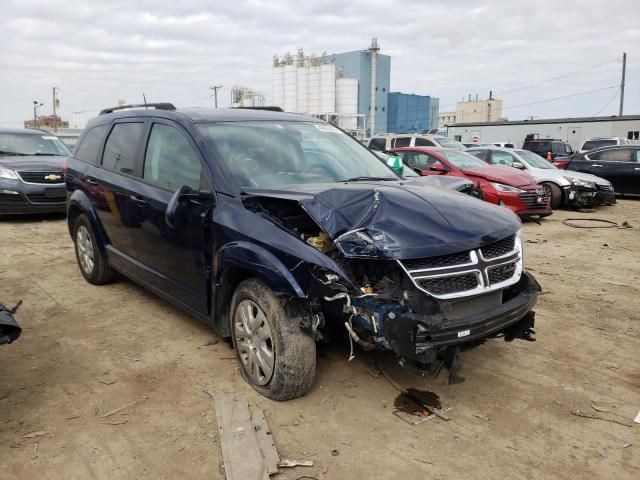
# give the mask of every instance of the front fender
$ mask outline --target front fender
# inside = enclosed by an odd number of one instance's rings
[[[281,260],[261,246],[249,242],[239,241],[227,244],[218,251],[214,260],[214,270],[220,273],[229,267],[237,267],[253,273],[264,282],[277,294],[291,295],[300,298],[305,298],[306,294],[301,287],[299,282]]]

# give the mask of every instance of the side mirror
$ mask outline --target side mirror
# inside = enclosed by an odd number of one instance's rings
[[[525,167],[523,163],[517,161],[513,161],[511,166],[518,169],[525,169]]]
[[[446,169],[443,165],[439,163],[435,163],[430,166],[430,170],[434,171],[445,172],[446,170]]]
[[[188,201],[193,200],[206,201],[214,205],[215,203],[215,195],[204,192],[196,192],[187,186],[182,186],[174,192],[168,204],[165,214],[165,221],[171,228],[175,228],[181,224],[185,206]]]

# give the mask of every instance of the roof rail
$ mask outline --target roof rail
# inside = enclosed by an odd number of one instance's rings
[[[134,108],[154,108],[158,110],[167,110],[172,111],[177,109],[173,104],[166,102],[162,103],[156,103],[136,104],[132,104],[122,105],[101,110],[99,114],[100,115],[111,113],[115,111]]]
[[[235,109],[242,109],[259,110],[263,110],[277,112],[284,112],[284,111],[281,107],[275,106],[254,106],[252,107],[232,107]]]

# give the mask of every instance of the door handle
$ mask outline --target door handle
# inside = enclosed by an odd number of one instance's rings
[[[92,178],[87,178],[86,181],[87,183],[96,186],[94,185],[98,185],[98,181]]]
[[[132,195],[130,198],[133,202],[139,205],[145,205],[147,202],[148,201],[144,198],[138,195]]]
[[[593,164],[590,166],[595,167],[602,167],[602,165],[600,164]]]

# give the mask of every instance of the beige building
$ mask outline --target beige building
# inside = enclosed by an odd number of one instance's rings
[[[489,98],[484,100],[479,100],[477,96],[474,100],[470,99],[461,102],[457,102],[455,112],[440,112],[439,117],[439,129],[455,123],[492,122],[502,120],[502,100],[494,98],[490,92]]]

